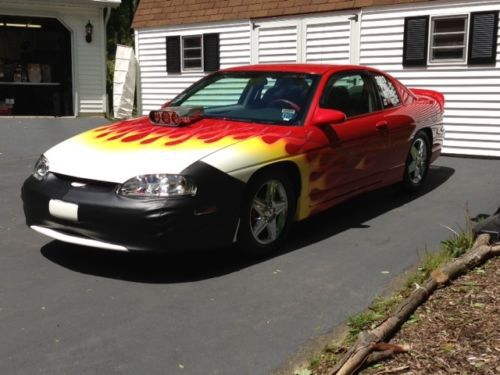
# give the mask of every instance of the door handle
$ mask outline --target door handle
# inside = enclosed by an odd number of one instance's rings
[[[378,121],[375,126],[377,130],[385,134],[388,133],[389,130],[387,121]]]

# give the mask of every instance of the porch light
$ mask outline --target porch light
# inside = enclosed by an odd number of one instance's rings
[[[93,30],[93,26],[90,22],[90,20],[89,20],[85,27],[85,38],[87,43],[91,43],[92,39]]]

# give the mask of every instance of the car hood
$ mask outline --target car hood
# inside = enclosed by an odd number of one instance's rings
[[[289,155],[290,141],[285,145],[282,140],[294,132],[302,132],[303,127],[296,127],[290,131],[290,127],[262,125],[215,119],[203,119],[191,125],[180,127],[168,127],[154,125],[144,117],[99,127],[71,138],[48,150],[45,154],[49,161],[50,171],[61,174],[80,178],[118,183],[122,183],[137,175],[163,173],[178,174],[197,161],[202,160],[225,172]],[[302,133],[293,138],[303,139]],[[294,153],[300,150],[295,146]]]

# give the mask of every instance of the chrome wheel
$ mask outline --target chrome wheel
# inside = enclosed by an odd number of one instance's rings
[[[262,245],[267,245],[273,243],[279,238],[283,231],[287,222],[289,203],[287,193],[285,188],[281,182],[277,180],[268,180],[258,189],[252,200],[249,215],[249,222],[252,235],[256,242]]]
[[[409,160],[408,167],[408,177],[411,182],[416,185],[420,184],[424,177],[427,169],[428,155],[427,144],[423,138],[417,138],[413,143],[410,150]]]

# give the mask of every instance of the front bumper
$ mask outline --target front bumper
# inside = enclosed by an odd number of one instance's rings
[[[92,181],[82,181],[74,178],[49,173],[41,182],[32,176],[27,179],[22,188],[22,196],[27,225],[51,237],[68,242],[115,250],[138,251],[158,251],[173,252],[186,249],[205,247],[226,246],[232,244],[238,221],[240,203],[244,187],[243,183],[204,163],[198,162],[186,170],[198,187],[197,197],[185,197],[143,200],[122,197],[116,194],[117,185]],[[73,219],[51,213],[48,206],[51,199],[77,205],[77,217]]]

